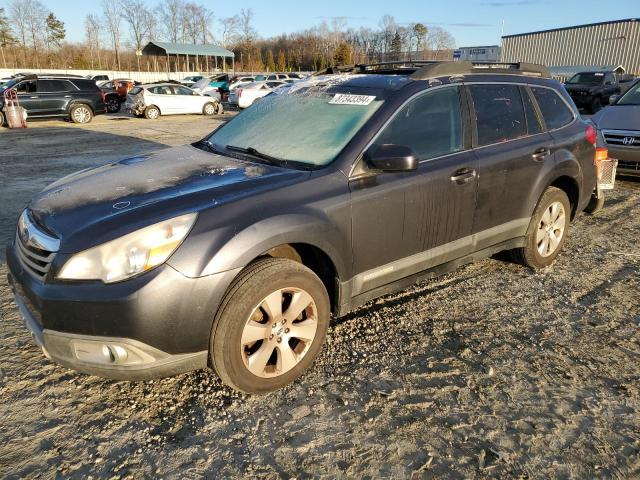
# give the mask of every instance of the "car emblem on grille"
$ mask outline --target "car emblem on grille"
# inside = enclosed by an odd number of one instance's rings
[[[635,138],[633,137],[624,137],[622,141],[623,144],[629,146],[634,144],[635,140]]]

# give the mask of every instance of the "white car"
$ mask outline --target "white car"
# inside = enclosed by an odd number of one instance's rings
[[[184,114],[197,114],[212,115],[222,113],[222,105],[218,99],[211,96],[201,94],[187,87],[171,83],[161,83],[159,84],[152,84],[135,87],[128,93],[125,105],[125,110],[137,115],[143,115],[149,119],[155,119],[161,115]]]
[[[255,78],[251,76],[246,76],[242,77],[237,77],[232,80],[229,85],[229,90],[230,92],[236,89],[236,88],[244,86],[254,82]]]
[[[267,95],[277,88],[283,85],[287,85],[287,83],[283,81],[258,81],[237,88],[229,94],[229,104],[236,105],[240,108],[246,108],[252,105],[257,100]]]

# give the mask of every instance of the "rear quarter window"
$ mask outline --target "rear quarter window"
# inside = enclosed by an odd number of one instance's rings
[[[531,89],[542,113],[547,129],[552,130],[560,128],[567,125],[572,122],[574,118],[574,114],[557,92],[552,89],[536,87],[532,87]]]
[[[38,89],[37,87],[39,93],[49,93],[64,92],[76,89],[68,81],[51,79],[44,79],[42,80],[38,80]]]
[[[78,90],[89,91],[99,91],[100,89],[95,82],[96,81],[90,80],[84,80],[86,79],[78,80],[75,79],[69,82],[69,83],[73,84]]]

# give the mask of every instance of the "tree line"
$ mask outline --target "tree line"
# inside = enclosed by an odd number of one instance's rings
[[[143,0],[101,0],[99,12],[86,15],[84,23],[84,40],[80,42],[67,42],[65,24],[39,0],[11,0],[6,9],[0,7],[0,60],[4,68],[46,68],[114,70],[154,70],[165,69],[187,71],[211,70],[215,65],[199,58],[159,59],[141,56],[140,51],[150,41],[165,41],[174,43],[217,44],[235,52],[235,69],[242,71],[306,71],[322,69],[332,65],[396,60],[427,59],[450,59],[455,43],[453,36],[442,28],[421,23],[400,24],[390,15],[383,16],[376,27],[352,28],[344,17],[332,17],[307,30],[261,39],[254,25],[255,13],[250,9],[241,9],[237,15],[217,19],[213,11],[203,4],[182,0],[163,0],[153,3]]]

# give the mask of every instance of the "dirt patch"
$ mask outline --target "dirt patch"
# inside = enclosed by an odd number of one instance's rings
[[[213,373],[201,371],[169,379],[136,383],[106,381],[67,370],[49,363],[30,339],[13,303],[5,280],[6,266],[0,266],[0,302],[2,317],[0,332],[0,475],[12,477],[73,478],[202,478],[206,477],[309,478],[519,478],[630,478],[640,476],[640,184],[623,181],[611,196],[607,209],[596,216],[580,216],[572,226],[565,251],[551,268],[535,273],[512,263],[490,259],[378,300],[333,323],[321,357],[303,378],[283,390],[264,396],[245,397],[223,386]]]

